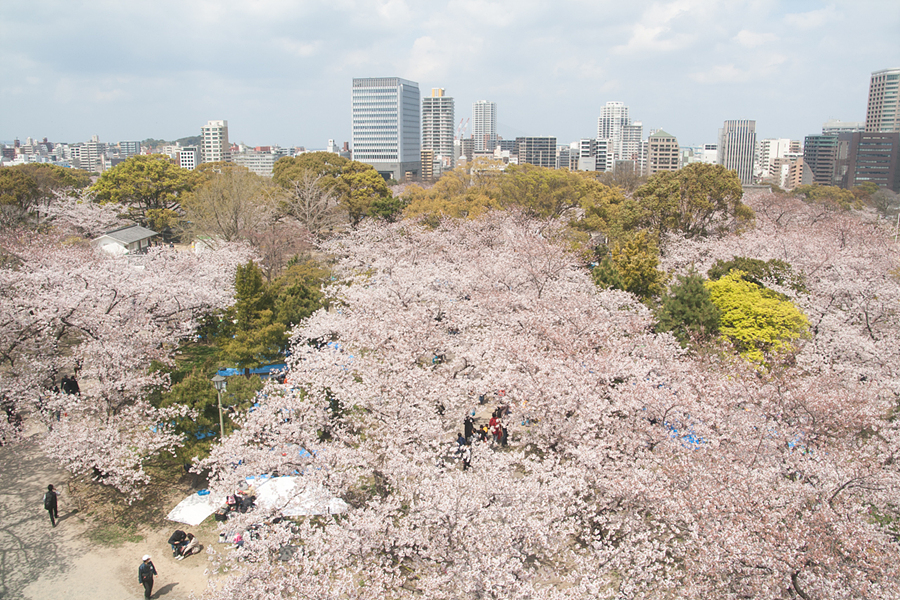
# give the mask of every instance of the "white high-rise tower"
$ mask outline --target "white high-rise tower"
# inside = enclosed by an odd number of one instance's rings
[[[475,152],[492,152],[496,147],[498,138],[497,133],[497,112],[496,103],[483,100],[473,103],[472,132]]]
[[[201,136],[202,138],[200,152],[201,152],[202,162],[217,162],[230,160],[230,144],[228,138],[228,124],[226,120],[210,120],[207,124],[201,128]]]
[[[442,168],[450,169],[454,167],[453,147],[455,118],[453,98],[445,96],[443,88],[434,88],[430,97],[424,97],[422,101],[422,151],[432,151],[435,160],[440,160]]]

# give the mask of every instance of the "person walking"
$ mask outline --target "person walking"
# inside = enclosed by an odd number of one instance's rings
[[[45,492],[43,500],[45,510],[47,510],[49,514],[52,527],[56,527],[56,522],[58,518],[58,500],[57,495],[52,484],[49,484],[46,492]]]
[[[148,599],[151,598],[152,590],[154,579],[153,579],[157,572],[151,560],[150,555],[143,555],[142,562],[139,568],[139,582],[144,586],[144,597]]]

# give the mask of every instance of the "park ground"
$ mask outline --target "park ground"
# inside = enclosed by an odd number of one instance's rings
[[[157,511],[147,511],[145,504],[130,508],[120,505],[118,515],[109,512],[110,507],[93,504],[98,486],[86,484],[54,466],[41,452],[39,441],[41,433],[36,431],[20,444],[0,447],[0,600],[126,600],[143,598],[143,589],[137,578],[137,569],[144,554],[150,554],[158,572],[155,582],[153,598],[180,600],[199,595],[206,589],[210,564],[205,549],[211,545],[220,550],[214,525],[205,524],[197,528],[166,522],[163,516],[192,489],[188,477],[170,485],[159,497]],[[193,532],[200,538],[205,551],[181,561],[175,560],[166,541],[175,528]],[[58,525],[53,529],[42,503],[43,493],[51,482],[60,493]],[[146,519],[137,518],[136,511],[145,511]]]

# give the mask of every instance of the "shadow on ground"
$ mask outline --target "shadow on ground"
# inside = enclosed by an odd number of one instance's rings
[[[32,438],[16,445],[0,447],[0,598],[21,598],[23,589],[42,576],[60,574],[68,570],[67,558],[64,553],[64,531],[72,513],[62,500],[60,504],[60,520],[56,528],[52,528],[47,511],[43,509],[42,497],[49,483],[60,489],[68,477],[43,456],[36,440]]]

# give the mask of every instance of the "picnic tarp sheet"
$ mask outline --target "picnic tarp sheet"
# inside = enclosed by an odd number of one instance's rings
[[[194,526],[198,525],[209,516],[215,512],[215,510],[224,504],[226,498],[224,494],[218,495],[212,493],[200,496],[195,492],[183,500],[167,515],[167,519],[173,521]]]
[[[275,510],[283,516],[300,516],[319,515],[343,513],[348,509],[348,505],[341,499],[333,496],[321,486],[309,486],[304,489],[298,487],[304,485],[300,477],[289,476],[271,478],[256,487],[256,503],[261,507]]]
[[[303,490],[297,488],[302,482],[300,477],[285,476],[272,478],[262,477],[248,478],[248,484],[255,485],[256,504],[263,508],[273,509],[283,516],[306,516],[344,513],[349,506],[341,499],[333,496],[320,486],[313,486]],[[194,526],[198,525],[225,504],[226,496],[222,494],[210,494],[201,496],[194,492],[179,503],[167,516],[168,520]]]

